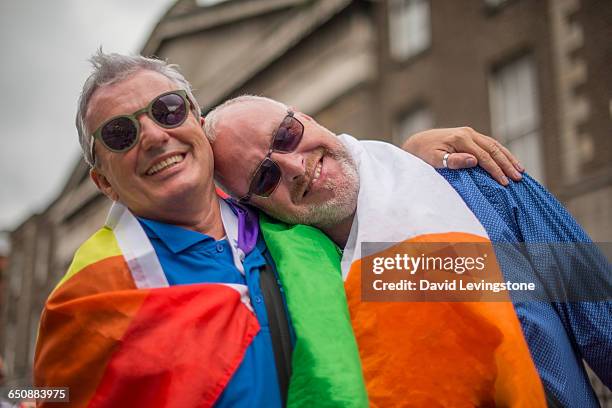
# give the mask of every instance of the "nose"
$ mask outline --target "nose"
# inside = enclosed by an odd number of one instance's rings
[[[305,161],[303,155],[293,152],[295,153],[273,153],[272,157],[274,161],[276,161],[280,167],[282,171],[283,178],[289,181],[294,181],[300,177],[304,176],[306,170],[305,167]]]
[[[140,140],[141,148],[147,151],[160,147],[167,143],[170,137],[164,128],[158,125],[150,118],[146,115],[141,115],[139,119],[140,129]]]

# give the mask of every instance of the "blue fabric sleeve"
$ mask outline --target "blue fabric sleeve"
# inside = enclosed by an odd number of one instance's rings
[[[526,242],[548,243],[552,242],[575,243],[591,243],[590,238],[577,222],[559,202],[535,180],[526,175],[523,182],[515,183],[507,192],[515,204],[516,212],[516,223]],[[608,291],[607,301],[557,302],[553,303],[582,357],[595,372],[606,386],[612,389],[612,302]],[[568,285],[575,285],[564,289],[573,293],[582,294],[585,289],[574,287],[582,283],[584,274],[592,275],[584,283],[595,282],[605,286],[606,290],[610,289],[611,271],[610,266],[602,255],[598,253],[595,247],[580,246],[569,251],[592,252],[575,258],[572,262],[567,262],[568,257],[550,253],[544,254],[544,259],[556,266]]]
[[[591,239],[564,207],[543,187],[526,173],[521,182],[511,182],[510,187],[504,187],[496,183],[480,168],[463,171],[440,171],[454,186],[459,182],[476,187],[512,232],[517,242],[536,243],[590,243]],[[612,301],[553,302],[553,304],[577,350],[606,386],[612,387]],[[568,264],[558,261],[558,254],[548,253],[530,253],[530,260],[536,269],[548,270],[555,267],[557,275],[565,279],[565,285],[579,284],[581,280],[578,271],[590,274],[596,282],[608,285],[612,278],[609,263],[599,254],[583,257],[573,262],[583,262],[587,258],[592,261],[587,265]],[[470,189],[457,189],[460,194],[479,218],[491,236],[492,240],[509,241],[507,236],[494,236],[486,224],[468,201],[469,197],[462,196]],[[566,286],[564,290],[571,292],[577,290]]]
[[[608,387],[612,388],[612,305],[610,287],[612,279],[610,265],[599,251],[593,246],[587,234],[556,198],[526,173],[521,182],[511,182],[510,186],[504,187],[496,183],[480,168],[463,171],[440,170],[441,174],[452,184],[486,228],[493,241],[512,242],[512,236],[518,242],[541,244],[560,243],[584,243],[590,245],[578,245],[574,251],[590,252],[577,257],[563,256],[558,248],[572,248],[567,246],[539,245],[526,245],[530,261],[536,270],[553,273],[564,284],[551,289],[553,297],[557,299],[563,294],[554,291],[562,290],[567,293],[584,294],[591,283],[593,290],[605,291],[606,301],[552,302],[576,350]],[[487,212],[472,207],[479,205],[474,199],[473,194],[482,194],[505,224],[505,229],[491,224],[480,215]],[[550,277],[545,275],[545,283],[552,283]]]

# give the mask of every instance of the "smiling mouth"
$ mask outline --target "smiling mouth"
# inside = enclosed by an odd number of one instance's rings
[[[302,198],[303,198],[309,193],[311,189],[313,184],[318,180],[321,174],[323,155],[318,162],[314,170],[313,175],[308,185],[304,191]]]
[[[176,154],[165,159],[160,162],[155,164],[149,168],[146,172],[146,176],[151,176],[161,171],[174,166],[183,161],[186,155],[183,154]]]

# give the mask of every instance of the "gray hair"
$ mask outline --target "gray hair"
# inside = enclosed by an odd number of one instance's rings
[[[76,125],[83,156],[86,162],[92,167],[94,166],[93,147],[93,140],[86,127],[85,118],[91,97],[98,88],[119,82],[141,70],[147,70],[159,73],[166,77],[176,84],[180,89],[185,90],[192,105],[192,110],[196,118],[200,118],[200,108],[192,92],[191,85],[178,70],[178,66],[159,59],[149,58],[139,55],[129,56],[115,53],[105,54],[101,48],[89,59],[94,70],[85,82],[78,103],[78,108],[76,118]]]
[[[214,107],[210,112],[206,114],[206,118],[204,126],[204,133],[209,140],[214,141],[216,137],[216,130],[220,115],[221,112],[230,106],[241,103],[258,102],[267,102],[279,105],[285,109],[289,108],[285,104],[267,97],[246,94],[228,100]]]

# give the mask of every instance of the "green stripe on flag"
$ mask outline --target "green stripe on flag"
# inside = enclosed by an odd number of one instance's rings
[[[287,303],[297,340],[292,359],[292,371],[288,399],[288,407],[365,407],[369,405],[357,346],[352,329],[340,267],[340,255],[336,245],[317,229],[302,225],[290,226],[260,214],[260,225],[268,248],[274,260],[286,295]]]

